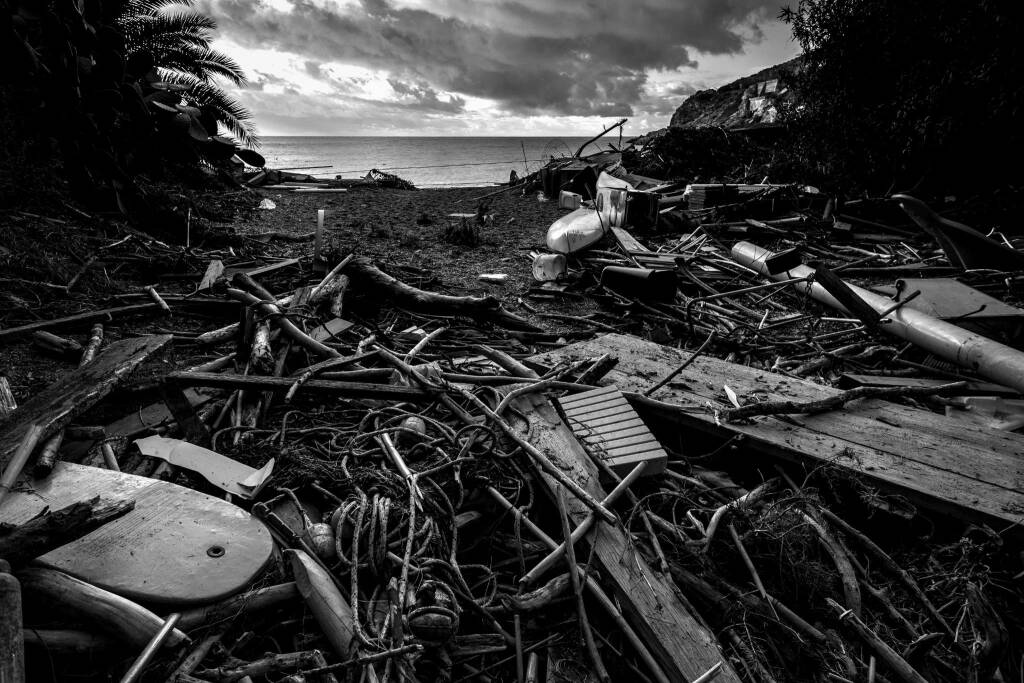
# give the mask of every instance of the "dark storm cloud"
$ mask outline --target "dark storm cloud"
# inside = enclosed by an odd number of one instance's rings
[[[267,86],[279,86],[292,93],[298,92],[294,88],[291,82],[284,78],[258,70],[253,70],[248,76],[248,83],[247,87],[251,89],[261,91],[265,90]]]
[[[438,97],[438,90],[492,99],[509,112],[523,114],[630,115],[643,95],[647,69],[671,69],[695,65],[689,50],[717,53],[738,52],[744,44],[739,30],[776,12],[778,3],[761,0],[585,0],[555,2],[551,0],[421,0],[415,9],[386,0],[361,0],[357,3],[325,6],[323,0],[290,0],[293,9],[284,13],[251,0],[205,0],[203,9],[217,19],[224,35],[247,47],[280,49],[306,57],[309,74],[321,69],[320,62],[333,61],[388,71],[396,81],[420,89],[407,95],[424,106],[463,108],[458,97],[446,102]]]
[[[465,107],[465,99],[450,95],[447,100],[442,100],[436,90],[424,83],[407,83],[397,79],[388,79],[388,83],[395,92],[402,97],[399,103],[410,109],[419,109],[427,111],[432,111],[456,113],[463,111]]]

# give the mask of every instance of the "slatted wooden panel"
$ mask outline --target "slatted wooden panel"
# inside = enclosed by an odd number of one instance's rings
[[[645,472],[647,476],[663,472],[667,464],[667,454],[620,391],[613,387],[606,387],[565,397],[559,401],[570,427],[591,452],[599,456],[617,474],[624,477],[640,462],[649,462]]]

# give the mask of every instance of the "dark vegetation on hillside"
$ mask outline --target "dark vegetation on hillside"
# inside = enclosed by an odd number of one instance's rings
[[[792,125],[801,131],[799,152],[842,184],[876,190],[921,190],[938,194],[982,191],[997,186],[1021,183],[1020,161],[1024,136],[1019,120],[1024,110],[1024,91],[1019,86],[1024,76],[1024,53],[1019,32],[1024,23],[1024,4],[1010,0],[984,0],[977,2],[911,0],[895,3],[882,0],[802,0],[782,13],[805,53],[805,66],[794,82],[804,106],[791,114]]]
[[[232,59],[210,47],[214,23],[188,7],[190,3],[165,0],[77,0],[59,1],[0,0],[0,50],[5,66],[0,78],[0,202],[7,206],[32,205],[53,192],[93,212],[121,214],[156,235],[181,234],[188,212],[159,187],[167,182],[205,188],[228,182],[224,166],[236,155],[249,164],[262,165],[261,156],[239,146],[258,143],[249,113],[218,86],[218,78],[235,83],[244,83],[244,73]]]
[[[842,197],[883,196],[905,191],[936,200],[952,196],[969,204],[973,223],[1018,233],[1024,202],[1021,160],[1024,156],[1024,128],[1019,124],[1024,111],[1024,49],[1018,35],[1024,23],[1024,3],[1004,1],[968,3],[911,1],[894,3],[876,0],[803,0],[782,12],[803,52],[801,58],[712,90],[698,92],[679,107],[669,127],[632,158],[636,172],[692,182],[756,182],[766,177],[773,182],[805,182]],[[752,85],[777,78],[785,96],[775,98],[781,128],[765,131],[742,108]]]

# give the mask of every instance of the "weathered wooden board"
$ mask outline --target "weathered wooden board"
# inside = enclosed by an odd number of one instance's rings
[[[39,558],[39,562],[120,595],[144,602],[189,604],[210,602],[235,594],[249,584],[271,557],[273,542],[265,526],[242,509],[223,500],[169,482],[86,466],[58,462],[49,478],[34,480],[26,478],[0,504],[0,522],[21,524],[48,508],[55,509],[99,495],[107,499],[134,499],[134,510],[85,536]]]
[[[746,434],[748,447],[775,456],[815,464],[827,463],[857,473],[882,488],[901,493],[921,505],[967,519],[989,523],[999,532],[1012,526],[1016,535],[1024,531],[1024,436],[950,421],[941,415],[880,400],[861,400],[848,404],[844,409],[823,414],[795,416],[796,424],[772,417],[762,418],[751,424],[716,424],[711,406],[729,407],[722,387],[727,384],[740,398],[755,396],[763,400],[818,400],[838,393],[835,389],[711,358],[699,358],[652,398],[678,407],[665,412],[683,427],[721,435]],[[553,364],[560,360],[592,357],[611,352],[620,361],[604,380],[625,392],[643,392],[691,354],[626,335],[610,334],[535,357],[540,363]]]
[[[706,630],[686,608],[672,581],[649,566],[621,527],[598,523],[590,540],[595,560],[600,564],[603,576],[614,588],[623,613],[659,663],[669,680],[683,682],[694,680],[724,658],[713,634]],[[546,399],[533,394],[518,398],[512,405],[528,419],[528,427],[521,427],[525,438],[594,497],[602,499],[606,492],[600,487],[598,470],[571,431]],[[581,523],[590,510],[571,494],[566,496],[566,505],[575,524]],[[727,663],[715,683],[738,683],[740,679]],[[552,477],[543,474],[544,482],[551,491],[556,484]]]
[[[0,469],[5,468],[11,456],[30,427],[35,424],[44,425],[42,440],[47,439],[105,396],[123,379],[148,357],[171,341],[171,335],[153,335],[114,342],[89,363],[70,372],[26,402],[0,425]]]

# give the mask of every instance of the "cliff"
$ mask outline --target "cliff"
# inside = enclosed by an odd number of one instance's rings
[[[674,113],[670,122],[671,127],[694,128],[709,126],[719,126],[727,128],[739,128],[774,123],[778,122],[783,104],[791,102],[793,96],[788,80],[800,68],[801,58],[797,57],[787,62],[764,69],[752,75],[739,79],[719,88],[700,91],[687,98]]]

